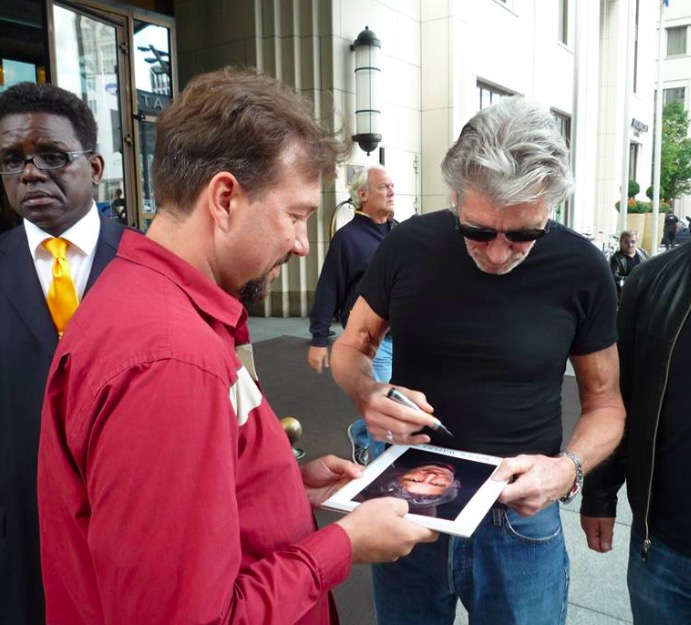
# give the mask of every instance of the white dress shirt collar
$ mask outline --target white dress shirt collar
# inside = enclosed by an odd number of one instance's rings
[[[95,202],[85,216],[65,231],[59,235],[81,251],[83,255],[87,257],[92,256],[97,245],[100,232],[100,219]],[[52,235],[50,235],[28,220],[24,219],[23,224],[26,232],[30,250],[34,259],[37,257],[37,250],[42,249],[42,242],[48,238],[52,238]]]

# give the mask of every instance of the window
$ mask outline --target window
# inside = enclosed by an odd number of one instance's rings
[[[568,147],[570,147],[571,131],[571,117],[560,112],[553,110],[551,112],[555,119],[561,135],[564,139]],[[572,205],[571,195],[562,203],[556,207],[553,218],[558,222],[562,224],[567,224],[571,221]]]
[[[635,142],[630,142],[629,165],[629,180],[637,180],[637,173],[638,159],[640,144]]]
[[[668,104],[673,101],[679,100],[685,104],[685,87],[680,87],[678,88],[669,88],[663,90],[663,108]]]
[[[515,95],[509,91],[478,81],[477,83],[478,103],[478,110],[482,110],[490,105],[498,102],[503,97]]]
[[[568,0],[559,0],[558,5],[558,35],[559,41],[565,45],[568,45],[568,28],[569,24],[568,17],[569,4]]]
[[[570,146],[571,126],[571,120],[570,116],[564,114],[554,110],[551,111],[555,119],[561,135],[564,139],[567,145]]]
[[[683,27],[667,28],[667,56],[682,55],[686,54],[687,26],[681,26]]]

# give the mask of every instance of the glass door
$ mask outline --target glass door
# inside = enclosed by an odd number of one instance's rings
[[[45,18],[40,0],[14,0],[10,2],[0,2],[0,92],[20,82],[27,81],[37,83],[45,83],[47,78],[48,50],[45,34]],[[0,233],[20,224],[21,219],[10,206],[5,194],[2,183],[0,186]]]
[[[94,114],[98,125],[98,141],[97,150],[104,158],[105,166],[102,182],[95,191],[95,199],[102,216],[134,226],[138,225],[136,213],[130,205],[134,195],[126,181],[130,178],[126,173],[131,156],[126,147],[133,144],[130,116],[122,113],[127,106],[125,97],[128,71],[125,63],[120,63],[120,56],[126,48],[125,20],[84,11],[54,2],[52,6],[53,66],[53,83],[75,93],[85,101]]]
[[[133,19],[133,52],[134,80],[136,92],[136,110],[134,117],[137,121],[136,126],[135,147],[138,157],[139,209],[139,226],[144,232],[148,228],[156,211],[156,203],[151,174],[155,141],[155,123],[158,116],[172,103],[173,91],[173,79],[171,67],[171,36],[169,27],[140,19]]]

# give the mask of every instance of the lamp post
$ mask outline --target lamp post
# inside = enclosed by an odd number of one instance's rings
[[[356,82],[355,86],[356,106],[356,134],[351,138],[368,154],[374,150],[381,141],[380,124],[381,110],[379,100],[381,69],[379,65],[379,54],[381,47],[381,43],[374,33],[366,26],[351,46],[351,50],[355,52],[355,68]]]

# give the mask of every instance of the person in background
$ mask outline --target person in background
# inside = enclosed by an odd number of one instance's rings
[[[0,235],[0,444],[0,622],[4,625],[45,625],[44,602],[40,563],[36,479],[41,407],[49,366],[61,335],[73,313],[116,252],[124,228],[99,216],[92,194],[101,180],[104,159],[96,152],[97,128],[94,116],[86,104],[73,93],[49,84],[20,83],[0,93],[0,175],[11,207],[22,220],[21,225]]]
[[[370,165],[358,170],[349,187],[351,201],[355,209],[354,219],[338,230],[331,241],[315,291],[315,298],[310,317],[310,330],[312,337],[308,354],[308,364],[319,373],[329,365],[328,343],[330,323],[337,316],[344,328],[359,293],[360,282],[375,250],[397,223],[394,219],[394,183],[384,168],[379,165]],[[359,419],[349,426],[347,434],[352,447],[353,462],[366,465],[384,451],[385,445],[369,436],[364,420]],[[392,338],[387,335],[382,341],[372,362],[372,377],[379,382],[388,382],[391,377],[392,359]]]
[[[691,490],[688,477],[691,472],[691,427],[688,398],[691,349],[691,246],[685,245],[647,261],[630,276],[623,291],[618,316],[619,350],[621,366],[621,389],[627,413],[625,437],[612,458],[592,472],[585,480],[581,510],[581,523],[590,549],[603,553],[612,550],[618,494],[624,482],[633,517],[631,528],[627,580],[634,625],[674,625],[691,622],[691,535],[688,528],[691,515]]]
[[[369,266],[346,328],[332,348],[332,374],[364,416],[370,433],[378,439],[409,446],[425,442],[504,458],[493,477],[511,481],[470,538],[442,536],[434,545],[417,545],[408,558],[372,567],[378,625],[452,624],[460,598],[473,624],[556,625],[566,621],[569,568],[557,499],[570,503],[580,489],[583,475],[611,453],[622,436],[624,412],[619,391],[615,325],[616,293],[605,257],[584,237],[550,219],[551,212],[567,197],[572,186],[568,150],[548,108],[519,98],[507,98],[477,113],[465,126],[443,161],[442,170],[450,189],[454,208],[424,215],[400,224],[379,247]],[[583,410],[562,452],[561,392],[567,359],[573,364]],[[390,385],[373,382],[370,373],[372,356],[389,328],[395,339],[393,378]],[[387,398],[392,384],[423,409],[418,411]],[[449,438],[424,427],[433,425],[433,407],[455,437]]]
[[[619,296],[624,283],[635,267],[648,258],[648,254],[642,249],[637,247],[637,232],[630,230],[625,230],[620,233],[619,242],[620,248],[610,257],[610,265],[617,290]]]
[[[673,209],[669,208],[666,213],[664,221],[663,232],[663,242],[667,250],[671,249],[674,245],[676,239],[676,235],[681,225],[679,218],[675,215]]]
[[[116,217],[119,222],[123,224],[127,224],[126,204],[124,199],[122,196],[123,194],[122,189],[117,188],[115,192],[115,197],[111,203],[111,209],[113,213]]]
[[[335,136],[314,121],[311,103],[275,79],[253,72],[227,68],[197,76],[158,119],[153,169],[158,211],[145,237],[125,233],[117,257],[73,319],[57,351],[48,381],[42,420],[38,486],[47,622],[83,625],[94,623],[322,625],[338,623],[328,591],[349,576],[352,563],[390,561],[407,554],[416,542],[435,540],[436,534],[402,519],[408,504],[392,498],[369,502],[318,531],[311,510],[361,470],[356,464],[329,455],[299,467],[280,422],[261,393],[253,361],[244,302],[260,302],[291,257],[308,254],[307,221],[320,204],[320,179],[332,180],[344,149]]]

